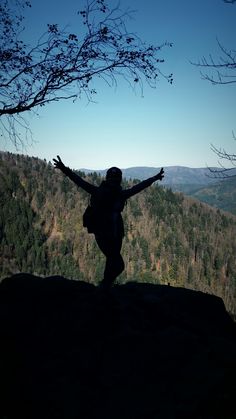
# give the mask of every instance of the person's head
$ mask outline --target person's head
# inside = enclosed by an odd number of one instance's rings
[[[122,172],[119,168],[115,167],[112,167],[108,169],[106,173],[106,181],[109,183],[117,185],[117,184],[120,185],[122,180]]]

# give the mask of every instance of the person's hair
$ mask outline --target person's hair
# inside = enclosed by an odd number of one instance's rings
[[[119,168],[115,167],[112,167],[108,169],[106,173],[106,179],[115,179],[120,181],[121,183],[122,177],[122,172]]]

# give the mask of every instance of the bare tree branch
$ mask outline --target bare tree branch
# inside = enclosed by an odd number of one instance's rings
[[[202,78],[214,84],[231,84],[236,83],[236,51],[226,49],[217,39],[218,46],[221,54],[216,61],[210,54],[208,58],[203,57],[202,59],[197,62],[192,62],[190,63],[205,70],[200,72]],[[213,73],[209,73],[210,70]]]
[[[236,83],[236,50],[232,49],[227,49],[217,40],[218,45],[220,53],[220,55],[216,61],[210,53],[208,58],[204,57],[196,63],[192,62],[190,63],[194,65],[203,69],[200,73],[203,79],[208,81],[215,85],[221,85],[232,84]],[[210,175],[208,176],[216,178],[223,179],[236,176],[236,154],[232,154],[228,153],[225,149],[218,148],[211,144],[212,151],[216,154],[219,159],[218,163],[219,167],[216,169],[210,168],[208,167]],[[236,0],[223,0],[225,3],[232,4],[236,2]],[[231,167],[225,167],[222,161],[230,163]],[[234,133],[233,134],[233,139],[236,140]]]
[[[0,22],[2,30],[0,45],[0,119],[2,130],[17,146],[21,138],[16,132],[19,115],[23,115],[32,110],[58,100],[69,99],[75,99],[85,94],[90,101],[96,92],[91,86],[91,82],[97,78],[101,78],[110,85],[116,85],[120,77],[124,78],[132,86],[138,85],[142,91],[144,81],[154,88],[161,77],[172,83],[173,79],[172,74],[166,75],[159,69],[164,60],[160,55],[162,48],[172,46],[172,44],[165,42],[159,46],[147,45],[141,41],[137,35],[128,31],[127,22],[130,17],[130,12],[122,12],[118,6],[110,10],[104,0],[87,0],[85,8],[78,12],[78,16],[82,21],[83,35],[68,32],[64,29],[60,29],[57,24],[49,24],[47,32],[39,39],[35,46],[26,45],[21,39],[23,18],[22,14],[25,7],[30,7],[30,3],[25,0],[13,0],[16,9],[10,7],[10,0],[5,0],[0,7]],[[24,125],[27,132],[27,125],[25,121]],[[22,117],[19,121],[20,126],[22,123]]]
[[[215,169],[211,168],[208,167],[210,173],[210,177],[222,179],[228,178],[236,176],[236,154],[232,154],[228,153],[225,149],[218,148],[211,144],[211,150],[216,154],[219,159],[218,162],[219,168]],[[225,165],[221,161],[225,161],[229,162],[232,167],[225,167]],[[234,139],[235,141],[235,137],[233,133]]]

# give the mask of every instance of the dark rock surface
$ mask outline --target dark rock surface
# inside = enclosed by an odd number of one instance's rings
[[[79,419],[101,418],[106,419],[195,419],[236,418],[236,326],[225,310],[222,300],[213,296],[190,290],[165,286],[135,283],[114,287],[108,296],[93,285],[60,277],[39,278],[28,274],[20,274],[4,280],[0,285],[0,331],[1,341],[0,372],[1,392],[0,417],[5,419],[14,418],[46,419],[50,418]]]

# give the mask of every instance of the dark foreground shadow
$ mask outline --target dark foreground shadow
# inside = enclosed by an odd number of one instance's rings
[[[133,419],[182,418],[236,418],[235,398],[236,386],[236,335],[235,325],[225,310],[222,300],[216,297],[189,290],[156,285],[132,283],[114,287],[108,296],[92,285],[83,282],[67,280],[61,277],[40,278],[25,274],[20,274],[4,280],[0,285],[0,334],[1,338],[0,355],[0,379],[1,389],[0,418],[12,419],[20,417],[36,419],[73,418]]]

